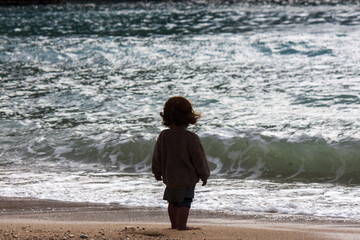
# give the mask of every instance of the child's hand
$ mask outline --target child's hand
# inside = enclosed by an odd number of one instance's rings
[[[207,179],[202,179],[203,184],[201,185],[204,186],[207,184]]]
[[[162,181],[163,180],[161,176],[162,175],[155,175],[155,179],[158,181]]]

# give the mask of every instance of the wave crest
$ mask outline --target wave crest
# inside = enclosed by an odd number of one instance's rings
[[[330,144],[321,139],[314,139],[298,142],[292,142],[286,139],[280,139],[265,137],[241,137],[225,139],[215,136],[204,136],[202,140],[213,176],[246,179],[266,179],[286,181],[325,182],[332,182],[360,184],[360,142],[356,140],[334,144]],[[96,164],[119,172],[134,173],[149,172],[151,167],[151,159],[155,140],[138,140],[118,143],[99,144],[95,142],[74,142],[65,148],[59,148],[49,152],[48,159],[56,159],[61,162]]]
[[[205,137],[203,140],[207,154],[212,158],[221,159],[222,169],[216,173],[239,178],[260,178],[284,180],[316,181],[335,182],[360,183],[359,172],[360,174],[360,164],[359,160],[360,152],[360,143],[355,141],[345,143],[329,144],[320,139],[313,139],[301,142],[290,142],[287,140],[282,140],[267,138],[235,138],[224,140],[214,137]],[[219,168],[211,162],[212,168]]]

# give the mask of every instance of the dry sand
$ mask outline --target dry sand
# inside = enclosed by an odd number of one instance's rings
[[[360,221],[341,219],[283,215],[271,213],[265,214],[244,213],[237,215],[199,211],[192,210],[189,219],[189,226],[198,228],[190,231],[179,231],[170,229],[167,217],[166,209],[141,208],[141,209],[122,207],[115,205],[64,202],[21,198],[10,198],[0,197],[0,240],[7,239],[136,239],[159,239],[167,240],[182,239],[226,239],[259,240],[264,239],[275,240],[308,240],[333,239],[360,240]]]

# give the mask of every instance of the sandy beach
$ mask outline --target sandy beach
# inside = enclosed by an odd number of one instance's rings
[[[107,239],[167,239],[171,240],[180,239],[233,239],[252,240],[269,239],[284,240],[290,239],[294,240],[347,239],[360,239],[360,226],[359,221],[353,220],[300,216],[283,215],[270,213],[266,214],[262,213],[257,214],[247,213],[236,215],[214,212],[209,212],[192,210],[188,225],[196,229],[188,231],[170,230],[166,209],[140,208],[142,209],[123,207],[116,205],[65,202],[49,200],[42,200],[26,198],[10,198],[0,197],[0,239]]]

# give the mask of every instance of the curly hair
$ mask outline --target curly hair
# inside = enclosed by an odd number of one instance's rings
[[[184,97],[180,96],[176,96],[168,99],[164,106],[163,110],[164,111],[160,113],[160,115],[163,119],[162,124],[168,127],[175,126],[173,125],[179,126],[183,126],[187,127],[191,124],[196,124],[198,120],[201,116],[201,114],[194,111],[192,105],[192,104],[189,100]]]

